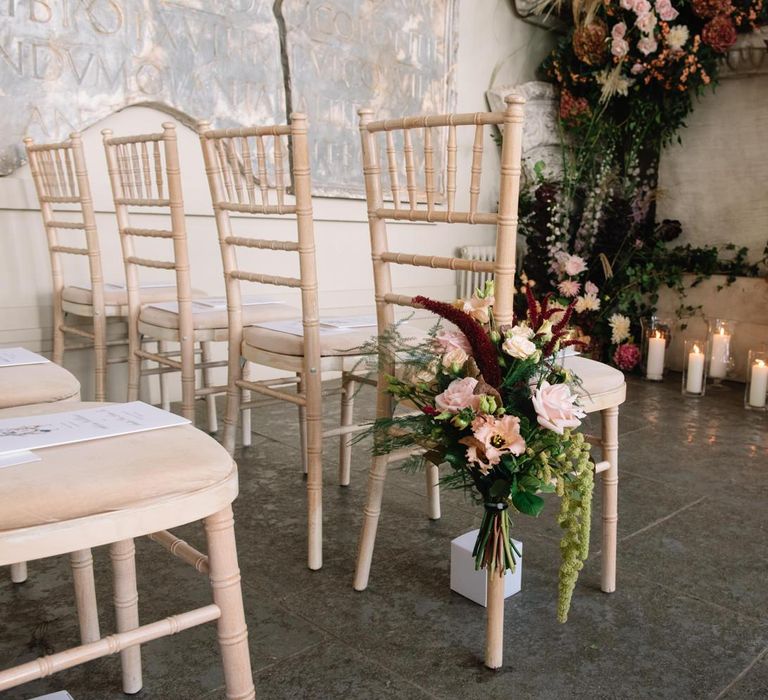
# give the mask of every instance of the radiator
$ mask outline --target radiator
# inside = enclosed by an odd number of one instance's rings
[[[458,298],[467,298],[471,297],[475,290],[484,286],[485,282],[492,278],[492,273],[488,272],[458,271]],[[464,246],[459,249],[459,257],[466,259],[488,261],[494,261],[496,249],[495,245],[488,245],[486,246]]]

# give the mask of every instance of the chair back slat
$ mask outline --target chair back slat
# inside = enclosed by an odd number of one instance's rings
[[[73,132],[68,139],[60,143],[37,144],[29,137],[24,139],[32,177],[40,205],[51,261],[54,298],[54,324],[63,325],[62,292],[65,286],[64,271],[64,255],[87,256],[89,280],[92,293],[94,323],[98,325],[105,323],[103,278],[99,241],[92,198],[81,136]],[[81,231],[81,245],[66,244],[60,241],[60,231]],[[76,209],[67,208],[77,219],[68,221],[58,217],[53,208],[56,204],[76,205]]]
[[[113,195],[127,281],[129,314],[129,334],[137,334],[138,320],[142,305],[140,279],[140,268],[174,271],[179,314],[179,331],[181,337],[192,337],[194,327],[191,303],[192,294],[189,259],[176,131],[174,123],[167,122],[162,125],[163,130],[159,133],[114,137],[111,130],[102,131],[110,181]],[[166,208],[170,219],[170,229],[148,229],[131,225],[131,212],[128,208]],[[146,238],[171,241],[170,249],[162,259],[156,254],[136,254],[135,239]],[[149,155],[151,143],[152,163]]]
[[[319,345],[317,283],[306,116],[294,113],[289,124],[282,125],[213,130],[208,122],[199,122],[198,129],[217,226],[224,270],[229,314],[229,346],[239,350],[242,337],[242,308],[241,283],[248,282],[300,289],[304,330],[304,353],[305,369],[319,375]],[[295,215],[297,232],[294,241],[279,241],[262,238],[252,232],[233,234],[231,216],[233,212],[251,216],[250,226],[258,225],[258,215]],[[236,251],[243,248],[297,254],[299,275],[293,277],[274,274],[274,265],[269,265],[271,257],[237,255]],[[239,142],[244,183],[244,195],[232,187],[226,168],[226,160],[220,156],[231,139]],[[291,184],[294,203],[285,202]]]
[[[512,322],[518,199],[521,173],[520,161],[523,111],[523,99],[511,95],[503,112],[420,116],[374,121],[371,110],[359,110],[367,201],[369,216],[374,276],[380,331],[394,320],[393,305],[404,304],[410,306],[409,297],[392,293],[390,264],[453,270],[493,271],[496,282],[495,318],[503,325]],[[470,261],[454,257],[421,255],[389,251],[386,230],[386,221],[401,221],[496,225],[496,262]],[[499,201],[497,210],[483,210],[479,204],[484,165],[484,145],[487,134],[485,127],[492,125],[502,127],[504,132],[499,179]],[[463,205],[457,199],[459,175],[458,153],[459,131],[468,133],[467,141],[472,140],[471,159],[466,177]],[[384,186],[380,155],[382,132],[385,136],[383,148],[386,153],[388,188]],[[401,167],[405,170],[407,205],[403,207],[398,178]],[[423,144],[423,161],[417,163],[414,141],[417,137]],[[383,193],[388,189],[392,194],[393,206],[384,203]],[[395,146],[402,142],[402,152]]]

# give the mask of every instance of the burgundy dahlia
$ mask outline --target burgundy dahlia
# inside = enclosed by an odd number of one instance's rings
[[[737,39],[737,32],[732,20],[726,15],[717,15],[705,25],[702,31],[702,40],[714,50],[720,53],[726,53],[730,47],[734,45]]]
[[[628,342],[617,347],[613,357],[614,362],[617,367],[624,371],[630,371],[638,365],[641,355],[640,350],[636,344]]]

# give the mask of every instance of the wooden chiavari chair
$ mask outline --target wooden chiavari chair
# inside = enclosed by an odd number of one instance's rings
[[[363,109],[359,112],[379,333],[393,328],[396,306],[414,306],[411,297],[392,292],[392,269],[394,265],[493,272],[495,284],[494,317],[499,325],[512,324],[518,203],[521,172],[521,145],[524,99],[511,94],[504,112],[410,117],[374,122],[372,110]],[[597,470],[603,473],[604,508],[603,521],[603,591],[615,590],[617,454],[617,407],[624,399],[624,378],[616,369],[577,357],[571,368],[582,375],[587,410],[603,412],[603,459]],[[386,221],[440,222],[446,224],[487,224],[496,226],[496,260],[492,262],[394,252],[389,249]],[[359,545],[354,589],[364,591],[368,583],[388,464],[403,457],[400,453],[373,457]],[[479,200],[486,126],[503,127],[497,211],[480,210]],[[493,668],[501,667],[503,647],[503,577],[488,576],[488,625],[486,635],[486,665]],[[457,146],[459,129],[474,129],[468,192],[468,207],[457,206]],[[390,358],[383,354],[379,357],[377,418],[391,417],[394,403],[387,391],[386,376],[396,374]],[[430,502],[430,517],[439,517],[438,470],[433,464],[427,467],[427,485]],[[445,136],[445,171],[436,175],[436,147]],[[423,143],[423,162],[418,168],[413,136],[419,135]],[[383,178],[381,161],[382,137],[388,177]],[[385,204],[386,188],[391,194],[392,205]],[[444,194],[439,186],[439,177],[444,173]],[[400,186],[400,175],[404,169],[405,189]]]
[[[298,406],[302,437],[302,451],[306,461],[308,506],[308,565],[312,570],[322,567],[322,412],[321,381],[323,372],[340,371],[345,374],[345,390],[342,395],[342,428],[328,433],[342,436],[340,478],[342,485],[349,484],[349,448],[344,437],[351,430],[352,372],[359,363],[358,347],[372,336],[373,327],[326,335],[320,329],[306,116],[294,113],[289,124],[231,129],[213,130],[208,122],[199,122],[199,132],[220,240],[229,308],[229,383],[223,442],[230,452],[234,450],[235,432],[240,411],[249,411],[254,404],[242,395],[251,392],[288,401]],[[241,302],[241,285],[244,281],[300,290],[302,305],[300,327],[295,335],[259,326],[245,327]],[[296,240],[266,240],[233,232],[232,212],[254,215],[254,223],[262,216],[284,216],[295,218],[297,230]],[[245,251],[279,251],[298,254],[298,276],[288,277],[249,270],[242,260],[247,256]],[[291,372],[297,376],[297,393],[282,391],[276,387],[287,384],[286,378],[255,382],[242,377],[247,362]],[[266,261],[260,263],[262,270],[274,270]]]
[[[227,365],[226,361],[217,362],[210,359],[210,343],[227,340],[227,314],[224,308],[207,307],[205,294],[192,288],[176,133],[173,123],[164,123],[162,133],[115,137],[110,130],[102,131],[122,247],[128,289],[129,373],[129,401],[138,398],[141,375],[174,372],[181,372],[183,415],[193,421],[195,398],[205,398],[207,405],[209,431],[217,430],[215,395],[225,392],[226,386],[211,386],[210,368]],[[175,304],[157,305],[143,303],[139,287],[140,268],[167,270],[175,274]],[[129,207],[167,210],[170,218],[170,229],[149,229],[132,226]],[[157,239],[169,241],[173,248],[168,260],[136,255],[135,239]],[[246,323],[293,315],[296,311],[279,303],[248,307]],[[180,351],[152,353],[142,349],[141,344],[146,337],[178,343]],[[161,368],[147,370],[142,367],[142,359],[157,362]],[[202,387],[196,387],[196,370],[202,370]],[[196,344],[200,345],[201,361],[196,363]]]
[[[105,284],[102,273],[101,255],[93,203],[82,142],[80,134],[72,133],[67,141],[48,144],[37,144],[29,137],[24,139],[32,176],[35,185],[47,238],[51,262],[53,289],[53,362],[63,364],[64,351],[93,348],[95,397],[99,401],[105,400],[107,365],[126,361],[124,357],[108,358],[108,346],[124,346],[127,342],[125,336],[107,340],[107,322],[109,318],[124,318],[127,314],[127,290],[120,285]],[[65,284],[65,256],[82,256],[88,258],[89,288]],[[153,288],[144,291],[150,300],[161,301],[173,298],[173,290]],[[82,231],[85,239],[84,244],[70,245],[71,241],[60,241],[60,234]],[[58,206],[71,208],[78,218],[56,216],[54,209]],[[92,327],[69,324],[67,316],[89,319]],[[66,345],[67,335],[81,339],[79,344]]]

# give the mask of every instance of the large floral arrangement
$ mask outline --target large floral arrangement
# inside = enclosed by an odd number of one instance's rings
[[[673,245],[682,230],[678,221],[655,222],[658,159],[662,145],[672,140],[693,107],[694,96],[716,82],[720,61],[741,32],[750,31],[768,18],[763,0],[574,0],[570,3],[544,1],[541,8],[558,12],[568,29],[542,67],[542,73],[560,89],[559,121],[563,148],[562,164],[548,170],[538,163],[530,172],[529,185],[521,201],[521,232],[527,239],[524,285],[536,283],[539,294],[551,292],[561,306],[575,300],[575,322],[594,356],[630,371],[639,361],[640,318],[654,312],[660,287],[666,284],[680,293],[680,314],[696,311],[685,304],[684,273],[694,273],[693,285],[712,274],[755,275],[761,262],[749,264],[746,249]]]
[[[558,618],[565,622],[575,581],[588,552],[593,471],[588,445],[578,428],[584,415],[578,404],[574,377],[556,363],[558,351],[578,341],[565,339],[573,308],[550,307],[548,296],[537,302],[529,289],[526,313],[510,326],[500,327],[493,317],[493,289],[492,282],[468,300],[453,305],[415,296],[413,303],[429,310],[456,326],[451,330],[435,328],[426,343],[414,345],[395,334],[379,339],[378,352],[387,351],[404,369],[404,375],[388,377],[390,395],[418,412],[377,421],[374,436],[374,453],[384,454],[411,446],[423,448],[412,460],[450,466],[442,484],[469,490],[483,507],[483,518],[474,550],[476,566],[500,575],[515,566],[517,555],[511,536],[511,511],[536,517],[545,506],[541,494],[555,492],[561,499],[559,522],[564,529],[559,589]]]

